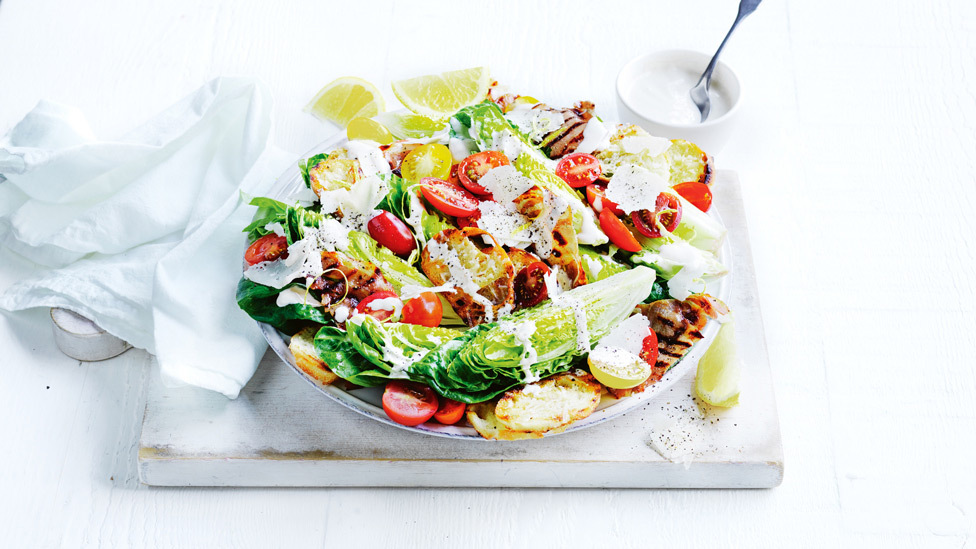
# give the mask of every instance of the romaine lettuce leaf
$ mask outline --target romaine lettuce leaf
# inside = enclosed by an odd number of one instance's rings
[[[324,313],[322,308],[303,304],[291,304],[284,307],[279,307],[276,302],[278,294],[292,287],[299,287],[304,289],[304,285],[295,282],[280,289],[264,286],[242,278],[237,287],[236,297],[239,307],[255,320],[267,323],[279,330],[286,333],[294,333],[300,330],[303,323],[309,321],[323,324],[330,318]]]
[[[651,268],[639,266],[595,283],[584,285],[563,294],[559,303],[550,301],[493,323],[483,324],[461,333],[445,329],[414,327],[407,330],[395,324],[382,324],[369,319],[347,322],[348,340],[370,367],[354,357],[337,357],[352,365],[343,370],[360,378],[371,370],[371,380],[388,376],[396,369],[403,371],[411,379],[428,384],[443,396],[469,403],[488,400],[530,379],[542,378],[567,370],[582,357],[579,345],[581,336],[590,346],[603,337],[619,322],[632,314],[634,306],[651,293],[656,274]],[[577,327],[577,313],[566,302],[579,302],[585,315],[585,327]],[[523,365],[523,355],[527,355],[529,347],[536,352],[536,360]],[[337,343],[330,343],[329,352],[349,351]],[[528,333],[528,345],[517,334],[520,327],[532,330],[521,330],[523,336]],[[324,329],[318,333],[325,339],[336,335]],[[437,343],[430,335],[443,339],[455,334],[453,338]],[[331,366],[330,356],[321,356]]]

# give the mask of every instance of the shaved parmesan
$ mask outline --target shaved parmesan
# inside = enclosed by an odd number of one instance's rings
[[[606,191],[606,197],[617,204],[626,213],[642,210],[654,210],[657,196],[662,192],[670,192],[668,181],[656,173],[644,169],[635,165],[626,165],[618,169],[611,178]]]
[[[650,156],[657,156],[665,152],[671,145],[671,141],[665,138],[648,135],[635,135],[624,137],[620,140],[620,146],[625,153],[632,154],[647,154]]]

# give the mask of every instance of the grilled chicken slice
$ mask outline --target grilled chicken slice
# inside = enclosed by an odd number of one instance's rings
[[[324,251],[322,255],[322,266],[326,271],[308,286],[313,290],[321,291],[323,295],[321,301],[325,307],[333,310],[339,306],[344,305],[352,309],[361,301],[371,294],[382,291],[395,292],[394,287],[382,274],[379,268],[370,262],[355,259],[340,253]]]
[[[572,109],[562,109],[565,121],[562,127],[554,133],[558,136],[548,146],[548,154],[550,158],[557,159],[574,152],[582,141],[586,125],[593,116],[594,104],[587,101],[577,102]]]
[[[551,242],[536,242],[535,249],[539,256],[551,267],[560,267],[568,276],[573,288],[587,283],[586,276],[583,269],[576,231],[573,224],[571,208],[566,207],[556,220],[551,229]],[[516,210],[531,220],[536,221],[550,215],[556,203],[556,199],[552,193],[537,186],[533,187],[515,199]]]
[[[453,284],[455,288],[451,293],[445,293],[445,297],[463,321],[470,327],[497,319],[501,310],[514,308],[514,266],[503,247],[496,242],[494,246],[485,246],[483,237],[487,235],[490,239],[495,240],[489,233],[476,227],[467,227],[463,229],[445,229],[428,242],[421,255],[421,269],[435,285]]]
[[[649,386],[655,383],[689,351],[693,344],[701,340],[703,336],[701,332],[709,318],[717,318],[729,313],[728,307],[721,301],[706,294],[696,294],[683,301],[671,299],[655,301],[654,303],[637,305],[636,311],[649,319],[651,328],[658,338],[659,355],[649,378],[641,384],[631,389],[608,389],[616,398],[621,398],[642,392]]]

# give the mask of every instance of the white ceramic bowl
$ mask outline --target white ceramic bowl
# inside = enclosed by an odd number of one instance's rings
[[[713,73],[710,88],[722,93],[728,99],[729,109],[723,114],[709,117],[704,123],[674,123],[656,117],[645,109],[641,109],[635,97],[634,88],[643,76],[664,68],[674,67],[700,75],[708,65],[711,55],[691,50],[664,50],[640,56],[627,63],[618,74],[616,88],[620,121],[639,125],[651,133],[661,137],[686,139],[697,144],[710,155],[720,152],[733,132],[742,97],[740,82],[734,72],[720,60]]]

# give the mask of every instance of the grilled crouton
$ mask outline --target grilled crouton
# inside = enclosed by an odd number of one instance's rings
[[[292,336],[289,346],[298,367],[304,372],[322,385],[330,385],[339,379],[319,357],[314,345],[314,338],[317,332],[315,328],[309,327]]]
[[[484,246],[482,237],[486,235],[493,239],[487,232],[476,227],[467,227],[463,229],[445,229],[426,244],[421,257],[421,269],[436,286],[451,283],[456,287],[453,291],[445,294],[446,299],[464,322],[470,327],[496,319],[501,308],[514,308],[514,266],[501,245]]]
[[[573,422],[588,416],[595,410],[600,401],[601,385],[592,375],[581,370],[558,374],[516,390],[510,390],[500,399],[494,410],[494,414],[501,425],[513,431],[540,433],[547,433],[566,426]]]
[[[483,437],[490,440],[517,440],[542,438],[543,434],[534,432],[515,431],[500,423],[494,413],[496,403],[492,401],[468,405],[465,416],[475,430]]]
[[[330,154],[328,158],[320,161],[308,169],[308,173],[312,191],[317,195],[325,191],[329,191],[343,188],[350,189],[362,176],[358,160],[348,158],[345,149],[340,149]]]

